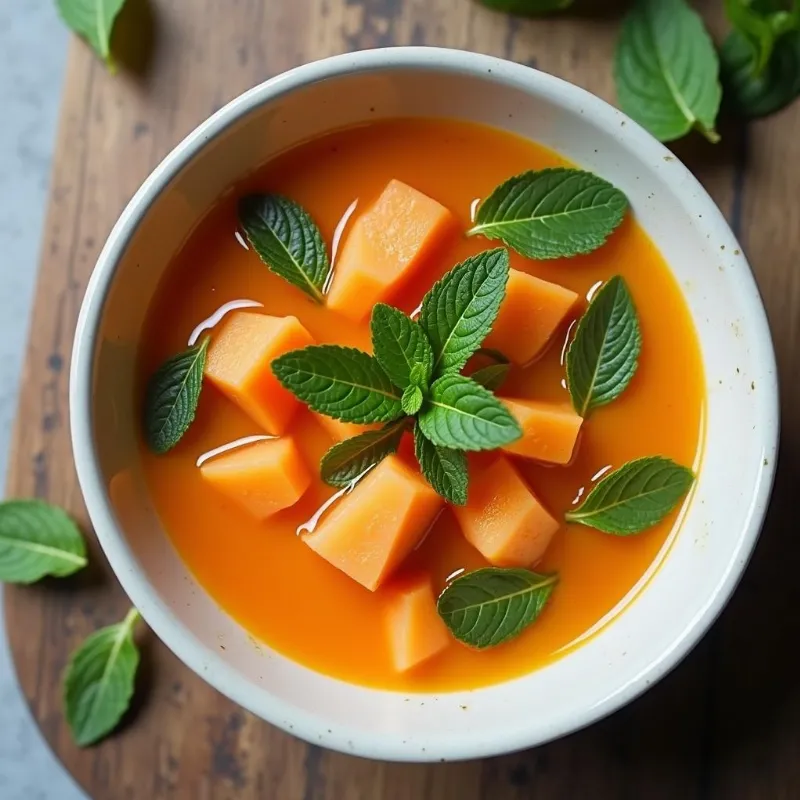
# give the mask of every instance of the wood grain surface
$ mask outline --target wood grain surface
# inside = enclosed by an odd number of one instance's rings
[[[423,766],[369,762],[308,746],[238,709],[184,668],[150,633],[140,631],[143,659],[135,705],[119,733],[91,750],[74,747],[60,712],[60,677],[70,650],[93,629],[121,618],[129,605],[92,541],[92,568],[70,579],[6,589],[6,622],[20,683],[34,716],[54,751],[94,800],[450,800],[584,800],[778,800],[800,798],[800,539],[792,510],[800,464],[800,398],[798,330],[800,323],[800,103],[775,117],[741,128],[722,123],[723,143],[713,148],[694,135],[674,148],[706,185],[730,220],[752,262],[770,315],[782,376],[783,440],[779,476],[768,524],[744,580],[728,609],[699,647],[678,669],[639,701],[589,729],[536,750],[480,762]],[[587,10],[536,22],[513,19],[458,0],[128,0],[114,43],[125,66],[112,77],[80,42],[70,49],[35,306],[13,448],[8,495],[44,497],[69,508],[90,532],[72,465],[67,412],[68,361],[79,304],[95,259],[117,215],[151,168],[195,125],[241,91],[281,71],[311,59],[354,49],[408,43],[459,47],[499,55],[552,72],[613,101],[610,61],[620,11],[614,2],[586,2]],[[700,4],[718,33],[721,29],[721,0],[705,0]]]

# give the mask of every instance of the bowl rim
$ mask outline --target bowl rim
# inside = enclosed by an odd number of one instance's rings
[[[93,435],[92,380],[94,357],[103,311],[123,253],[143,217],[167,185],[210,141],[261,105],[318,81],[363,73],[423,70],[487,79],[502,84],[525,81],[531,92],[567,108],[581,108],[588,118],[614,126],[625,147],[651,154],[654,162],[668,157],[673,163],[673,179],[694,195],[694,205],[702,208],[704,224],[738,248],[735,237],[718,207],[692,173],[642,127],[597,96],[555,76],[496,57],[454,49],[410,46],[374,49],[329,57],[291,69],[239,95],[188,134],[155,168],[129,202],[110,233],[89,280],[76,327],[69,381],[69,402],[73,452],[79,484],[100,545],[123,589],[150,628],[186,666],[235,703],[286,731],[288,718],[292,721],[291,733],[313,743],[320,730],[329,728],[325,717],[301,710],[265,691],[268,700],[255,704],[236,671],[198,642],[155,595],[145,575],[134,568],[135,559],[116,522],[98,464]],[[456,745],[416,755],[415,761],[461,760],[508,753],[557,739],[601,719],[630,702],[674,668],[692,650],[724,608],[744,572],[762,527],[774,479],[779,431],[779,397],[773,345],[765,311],[750,265],[738,273],[755,337],[751,344],[768,377],[761,385],[759,408],[765,433],[763,447],[770,457],[756,488],[750,513],[737,549],[732,554],[723,580],[718,583],[709,603],[694,617],[692,625],[634,680],[585,711],[581,717],[541,735],[532,728],[526,739],[499,736],[489,744]],[[409,761],[409,752],[390,737],[367,736],[359,729],[340,726],[325,740],[326,747],[346,753],[384,760]]]

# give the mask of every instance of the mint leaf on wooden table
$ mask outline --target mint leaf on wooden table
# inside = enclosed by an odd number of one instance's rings
[[[357,349],[332,345],[315,345],[286,353],[273,361],[271,367],[281,384],[313,410],[339,420],[358,423],[389,422],[402,416],[401,393],[393,384],[375,358]]]
[[[462,450],[474,451],[495,449],[518,439],[522,434],[520,426],[502,403],[483,387],[465,376],[448,374],[435,381],[418,417],[418,422],[423,434],[437,446]]]
[[[434,356],[430,343],[421,326],[398,309],[379,303],[373,309],[371,320],[371,330],[374,356],[383,369],[395,385],[402,389],[414,384],[427,387],[432,372]]]
[[[625,194],[597,175],[577,169],[554,168],[526,172],[511,178],[499,186],[479,205],[474,226],[468,231],[468,235],[480,234],[490,239],[499,239],[524,256],[534,259],[551,259],[588,253],[600,247],[621,222],[629,205]]]
[[[418,413],[423,403],[424,395],[421,389],[418,385],[408,385],[404,391],[401,400],[401,405],[404,412],[409,415],[412,416]]]
[[[86,40],[99,57],[104,60],[109,68],[113,69],[114,65],[110,48],[112,31],[117,17],[125,4],[125,0],[57,0],[58,9],[65,23],[76,33]]]
[[[455,638],[472,647],[481,649],[501,644],[514,638],[538,618],[557,583],[557,575],[542,575],[525,569],[488,567],[461,575],[455,579],[441,594],[437,604],[438,612]]]
[[[0,503],[0,582],[27,584],[35,582],[45,576],[65,577],[83,568],[87,563],[84,539],[76,524],[63,510],[40,500],[10,500]]]
[[[738,31],[732,31],[721,48],[720,57],[726,106],[744,118],[758,118],[779,111],[800,96],[800,31],[792,31],[781,36],[776,42],[769,61],[761,73],[756,74],[756,52],[751,42]]]
[[[610,534],[627,535],[638,533],[660,522],[672,511],[694,482],[693,472],[665,457],[653,456],[633,460],[603,477],[594,487],[580,506],[564,515],[567,521],[579,523]]]
[[[426,438],[417,423],[414,428],[415,454],[423,475],[437,493],[452,504],[460,506],[466,504],[469,478],[466,457],[462,451],[436,446]]]
[[[504,248],[496,248],[469,258],[457,265],[442,277],[423,298],[419,323],[427,335],[434,352],[433,377],[458,372],[477,349],[491,330],[504,297],[509,271],[509,254]]]
[[[317,302],[323,302],[323,288],[330,269],[330,264],[324,242],[317,226],[309,214],[297,203],[283,196],[271,194],[257,194],[244,197],[239,202],[239,220],[251,246],[270,270],[304,292]]]
[[[624,20],[615,55],[614,74],[618,98],[622,110],[662,141],[670,141],[682,137],[694,127],[713,143],[719,139],[715,126],[721,98],[718,57],[712,41],[699,15],[682,0],[635,0],[633,7]]]
[[[613,401],[626,389],[636,372],[641,346],[641,333],[634,305],[624,280],[619,276],[614,276],[599,290],[577,325],[574,338],[567,351],[566,362],[567,381],[574,408],[578,414],[585,417],[590,410]]]
[[[133,693],[135,673],[139,662],[139,654],[133,640],[133,627],[139,616],[137,610],[132,608],[122,622],[101,629],[90,635],[71,656],[64,676],[63,697],[65,715],[76,743],[80,746],[93,744],[114,729],[128,707]]]
[[[168,359],[153,375],[147,385],[144,404],[144,432],[146,441],[151,450],[159,454],[166,453],[178,443],[194,420],[201,390],[209,340],[207,336],[203,341]]]
[[[800,4],[793,2],[791,10],[785,8],[786,4],[775,0],[755,0],[724,0],[725,13],[736,33],[750,44],[752,50],[750,67],[752,77],[757,78],[761,76],[772,58],[774,50],[780,37],[787,32],[798,29],[800,25]]]
[[[323,457],[320,466],[321,478],[330,485],[338,487],[347,486],[387,456],[396,452],[406,425],[405,419],[388,424],[379,430],[368,431],[340,442],[329,449]]]

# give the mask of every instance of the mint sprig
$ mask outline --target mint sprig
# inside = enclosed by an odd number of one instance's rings
[[[444,276],[424,298],[419,323],[397,309],[380,303],[372,310],[371,329],[374,355],[336,345],[315,345],[287,353],[272,361],[272,370],[282,385],[313,410],[343,421],[360,423],[389,422],[380,431],[370,431],[337,444],[326,453],[320,466],[323,479],[331,485],[345,486],[397,449],[408,418],[415,418],[415,451],[423,474],[435,490],[452,504],[466,503],[468,475],[463,451],[490,450],[520,438],[521,428],[502,403],[485,387],[459,373],[490,331],[504,297],[510,264],[506,249],[494,249],[464,261]]]

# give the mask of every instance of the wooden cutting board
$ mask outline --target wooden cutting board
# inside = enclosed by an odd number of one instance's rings
[[[784,382],[782,463],[769,521],[751,566],[730,607],[696,651],[672,675],[631,706],[587,730],[539,749],[481,762],[424,766],[369,762],[308,746],[238,709],[184,668],[151,633],[139,636],[144,656],[134,706],[120,732],[91,750],[76,749],[61,716],[59,680],[70,650],[93,629],[121,618],[128,604],[93,541],[91,568],[70,579],[6,589],[6,622],[20,683],[35,718],[54,751],[94,800],[265,800],[519,800],[523,798],[619,800],[776,800],[800,797],[800,533],[791,510],[800,457],[800,349],[800,105],[743,129],[722,124],[723,142],[714,148],[693,135],[675,150],[700,177],[729,218],[753,264],[770,316]],[[40,272],[11,461],[8,495],[43,497],[69,508],[90,532],[73,469],[67,414],[68,365],[74,327],[87,279],[114,220],[147,173],[194,126],[240,92],[277,73],[308,60],[355,49],[406,43],[462,47],[505,57],[552,72],[613,101],[611,54],[620,16],[615,2],[585,2],[590,11],[536,21],[511,19],[462,0],[129,0],[114,43],[126,66],[112,77],[80,42],[70,48]],[[719,0],[703,0],[714,28],[721,30]]]

